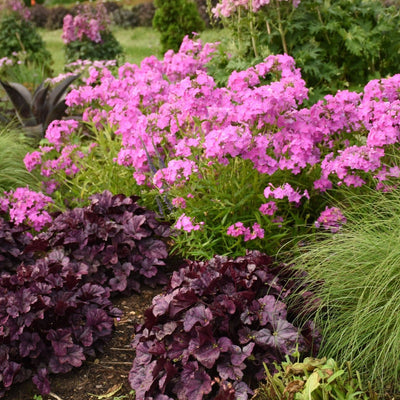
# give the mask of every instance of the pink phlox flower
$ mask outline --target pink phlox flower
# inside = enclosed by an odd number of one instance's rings
[[[163,186],[163,182],[171,186],[181,180],[188,180],[192,173],[199,171],[194,161],[190,160],[171,160],[166,168],[161,169],[156,172],[153,178],[153,182],[156,187],[160,188]]]
[[[182,208],[182,209],[186,208],[186,200],[182,197],[177,197],[173,199],[172,200],[172,205],[178,208]]]
[[[245,227],[243,223],[241,222],[236,222],[236,223],[232,225],[227,228],[227,235],[235,237],[238,237],[242,235],[250,235],[250,231],[249,228]]]
[[[52,221],[50,214],[45,209],[50,203],[54,203],[52,199],[42,193],[33,191],[28,188],[17,188],[17,190],[6,193],[8,201],[10,220],[18,225],[24,222],[33,227],[36,231],[40,231],[46,224]]]
[[[23,161],[24,161],[25,166],[28,171],[31,172],[36,166],[41,164],[42,162],[42,157],[41,159],[42,153],[38,151],[34,151],[34,152],[26,154]]]
[[[204,221],[197,224],[194,223],[194,218],[192,218],[183,213],[178,219],[176,223],[175,224],[175,228],[181,230],[183,230],[187,232],[196,231],[200,230],[202,225],[204,225]]]
[[[253,239],[260,238],[260,239],[264,238],[264,231],[258,223],[254,223],[252,227],[252,231],[241,222],[236,222],[236,223],[232,225],[227,228],[227,235],[235,237],[244,236],[244,241],[255,240]]]
[[[79,122],[71,119],[72,120],[55,120],[50,123],[46,131],[45,137],[47,138],[50,143],[55,145],[56,149],[59,150],[61,145],[68,143],[70,137],[73,131],[77,129],[79,125]]]
[[[278,207],[274,201],[270,201],[270,202],[262,204],[259,208],[259,210],[262,214],[272,216],[278,209]]]
[[[289,183],[285,183],[284,185],[274,188],[272,184],[268,184],[270,185],[264,189],[264,195],[267,199],[270,197],[277,199],[282,199],[287,197],[289,202],[293,202],[294,203],[299,204],[302,197],[310,198],[307,191],[305,191],[301,194],[293,188]]]
[[[327,206],[324,211],[323,210],[314,225],[318,228],[323,227],[324,229],[329,230],[333,233],[339,232],[341,226],[345,224],[347,220],[344,216],[339,208],[335,207],[329,207]]]
[[[251,240],[257,239],[258,238],[263,239],[264,237],[265,232],[264,231],[258,223],[254,223],[252,227],[252,231],[250,233],[250,230],[246,230],[244,234],[244,240],[245,242]]]

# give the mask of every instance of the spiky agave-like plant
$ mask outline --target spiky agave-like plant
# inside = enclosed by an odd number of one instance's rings
[[[65,103],[65,94],[67,89],[72,82],[80,76],[78,75],[70,75],[53,88],[51,88],[50,84],[44,81],[37,87],[33,94],[22,84],[14,82],[8,82],[0,81],[2,87],[6,93],[14,108],[17,116],[24,129],[29,136],[43,136],[48,126],[53,120],[60,119],[64,116],[67,106]]]

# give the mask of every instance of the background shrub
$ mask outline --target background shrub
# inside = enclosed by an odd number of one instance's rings
[[[149,27],[153,26],[152,25],[152,21],[154,17],[156,9],[154,3],[152,2],[146,2],[148,3],[144,3],[136,5],[132,7],[132,12],[137,16],[138,22],[138,26]]]
[[[0,22],[0,58],[5,57],[16,58],[15,54],[24,54],[25,63],[32,65],[44,71],[45,74],[51,74],[52,56],[47,50],[44,42],[36,30],[31,22],[23,19],[17,14],[12,14],[3,16]]]
[[[145,323],[139,327],[133,343],[136,353],[129,379],[138,399],[146,399],[157,394],[163,394],[181,399],[246,399],[251,390],[264,375],[264,364],[273,369],[272,363],[280,361],[296,352],[309,353],[318,340],[314,341],[318,335],[313,331],[311,321],[301,330],[290,322],[293,318],[286,308],[285,299],[292,289],[285,278],[280,278],[277,274],[279,267],[274,267],[270,257],[254,251],[234,260],[217,256],[207,262],[189,262],[172,276],[166,292],[155,297],[150,308],[145,311]],[[306,309],[306,303],[299,297],[298,311]]]
[[[51,12],[52,11],[48,8],[40,4],[37,4],[30,9],[31,15],[31,20],[33,24],[37,27],[44,28],[47,26],[49,16]]]
[[[72,11],[62,6],[57,6],[49,8],[49,12],[45,28],[51,30],[53,30],[62,29],[64,17],[69,14],[71,14]]]
[[[76,10],[77,16],[68,15],[64,18],[63,27],[63,38],[65,45],[65,50],[66,62],[69,63],[80,59],[85,60],[114,60],[121,56],[123,51],[121,46],[111,31],[109,25],[111,21],[106,9],[101,2],[94,7],[87,5],[80,7],[78,6]]]
[[[188,0],[155,0],[156,9],[153,21],[153,27],[161,34],[160,39],[162,47],[162,51],[165,52],[170,49],[178,51],[184,37],[187,35],[191,37],[193,32],[200,33],[204,28],[204,22],[199,15],[196,4]]]
[[[124,28],[135,28],[133,27],[139,26],[139,16],[132,10],[122,7],[118,9],[113,11],[112,14],[113,23],[118,26]]]

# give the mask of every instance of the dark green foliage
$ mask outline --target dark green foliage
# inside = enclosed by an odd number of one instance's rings
[[[199,32],[203,30],[205,26],[204,22],[201,18],[197,9],[196,4],[187,0],[155,0],[156,11],[153,20],[153,27],[162,34],[160,38],[163,53],[164,52],[171,49],[177,52],[185,35],[192,36],[192,32]]]
[[[344,0],[333,1],[311,0],[303,0],[289,17],[285,26],[285,34],[287,50],[296,60],[297,66],[301,68],[303,78],[311,89],[322,94],[331,93],[339,89],[357,89],[362,87],[371,79],[398,73],[400,61],[400,35],[399,28],[400,18],[398,12],[393,8],[385,7],[380,1],[374,0],[367,1],[357,0],[352,1]],[[261,33],[260,42],[267,44],[272,53],[283,53],[284,49],[281,36],[277,30],[272,29],[271,34]],[[272,27],[276,18],[276,12],[271,12],[269,21]],[[261,26],[265,26],[265,19],[258,21]]]
[[[25,61],[26,63],[41,67],[45,73],[51,73],[52,56],[46,49],[45,44],[41,37],[31,23],[20,18],[16,15],[11,14],[2,18],[0,25],[0,58],[5,57],[12,57],[13,53],[20,53],[25,52]]]
[[[123,50],[120,44],[110,30],[101,32],[102,42],[98,43],[94,42],[89,39],[85,39],[81,41],[74,41],[65,45],[65,55],[67,64],[75,61],[79,59],[86,60],[112,60],[117,59],[123,55]]]
[[[223,54],[212,62],[210,73],[215,76],[219,85],[223,85],[232,71],[245,69],[259,62],[270,54],[289,54],[294,58],[310,91],[311,104],[328,93],[332,94],[339,90],[361,90],[369,80],[399,73],[400,57],[400,14],[396,8],[385,6],[381,0],[302,0],[297,8],[293,8],[291,2],[279,1],[270,3],[254,14],[247,13],[242,8],[240,18],[236,15],[224,20],[224,25],[230,28],[236,43],[236,49],[225,48]],[[234,54],[229,60],[226,56],[226,52]]]

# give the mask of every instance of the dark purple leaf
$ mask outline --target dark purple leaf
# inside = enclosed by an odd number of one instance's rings
[[[238,346],[233,345],[232,348],[231,359],[231,363],[236,366],[241,364],[250,356],[255,345],[255,343],[250,343],[248,344],[242,348]]]
[[[212,312],[207,308],[204,305],[200,304],[188,310],[185,315],[183,323],[183,327],[186,332],[189,332],[195,324],[199,323],[201,326],[205,326],[209,324],[213,318]]]
[[[36,375],[34,375],[32,379],[33,383],[37,386],[38,389],[41,394],[49,394],[50,392],[50,383],[48,377],[48,372],[46,368],[41,368],[37,371]]]
[[[23,332],[20,338],[19,350],[21,357],[27,357],[31,352],[36,355],[35,350],[37,349],[37,345],[41,340],[39,334],[35,332],[31,333],[32,332]]]
[[[21,368],[21,364],[12,361],[8,361],[6,367],[3,371],[2,376],[3,374],[3,386],[7,388],[11,386],[13,382],[16,375]]]
[[[154,381],[153,373],[153,369],[156,367],[157,361],[155,360],[149,364],[145,365],[135,363],[134,360],[133,366],[129,374],[128,379],[131,386],[135,391],[136,399],[145,399],[146,395],[150,389]]]
[[[70,349],[73,345],[73,341],[70,330],[66,329],[59,329],[56,331],[51,329],[47,335],[46,338],[51,341],[54,350],[54,354],[59,357],[67,355],[69,347]]]
[[[247,366],[243,363],[237,364],[239,365],[234,365],[230,363],[228,358],[224,356],[217,365],[217,370],[221,378],[225,380],[233,380],[233,381],[242,379],[243,375],[243,371],[246,367]]]

